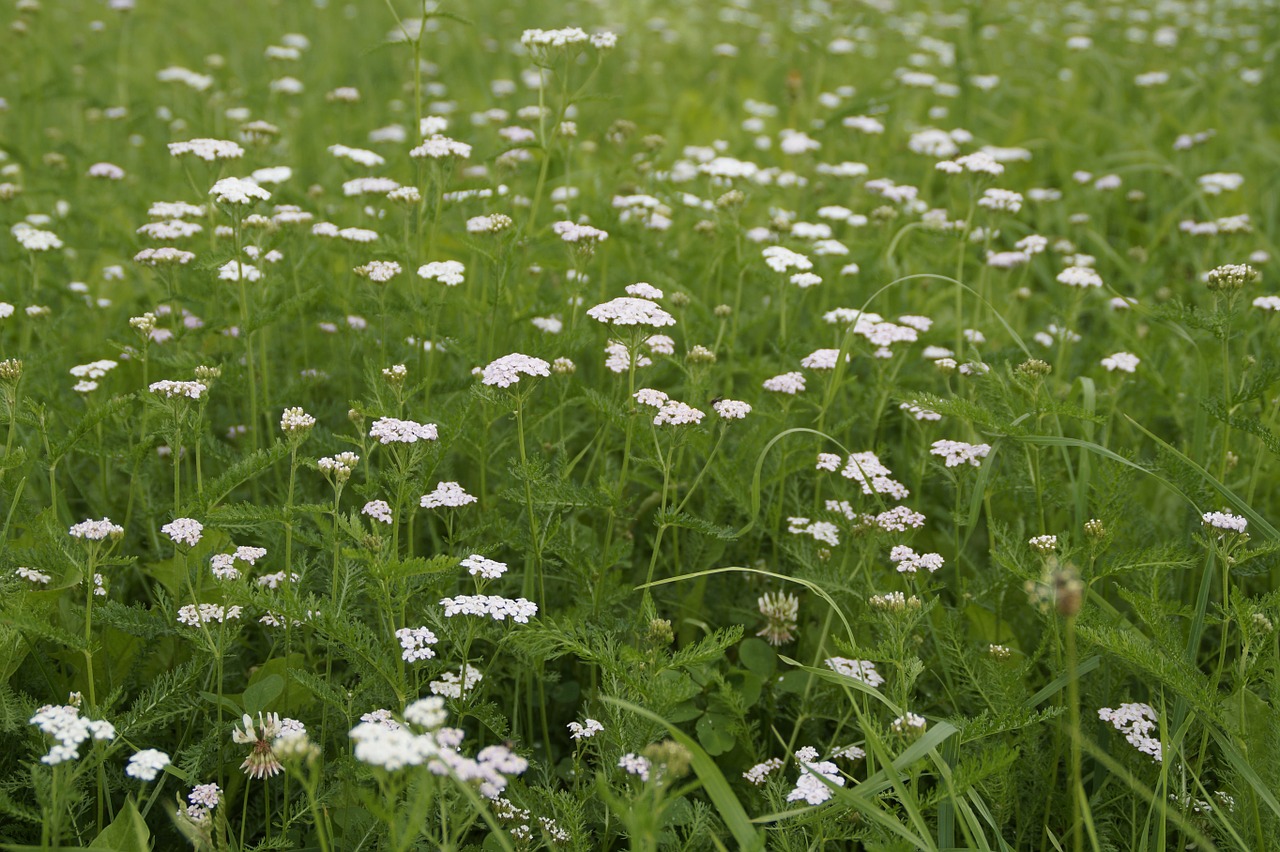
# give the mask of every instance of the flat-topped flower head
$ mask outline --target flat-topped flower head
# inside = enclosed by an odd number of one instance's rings
[[[604,726],[597,720],[590,718],[585,718],[581,724],[575,721],[567,724],[572,739],[576,740],[592,738],[596,734],[604,731]]]
[[[1202,517],[1203,524],[1208,527],[1226,532],[1246,533],[1248,522],[1245,517],[1235,515],[1228,511],[1205,512]]]
[[[403,628],[396,630],[395,635],[402,648],[402,659],[407,662],[416,662],[436,657],[435,653],[430,646],[436,644],[438,640],[436,634],[424,626],[416,628]]]
[[[608,239],[608,233],[602,230],[586,224],[581,224],[566,220],[553,223],[553,232],[565,242],[570,243],[599,243]]]
[[[154,267],[177,265],[186,265],[197,256],[194,253],[178,249],[174,247],[145,248],[134,256],[134,261],[143,265]]]
[[[104,517],[100,520],[86,520],[70,527],[68,533],[71,537],[96,541],[101,541],[108,538],[120,538],[124,532],[124,528],[111,522],[110,519]]]
[[[507,564],[490,559],[478,554],[473,554],[461,561],[461,566],[467,568],[469,574],[486,579],[497,579],[507,572]]]
[[[195,400],[199,400],[208,389],[207,385],[198,381],[184,381],[164,380],[150,384],[148,388],[150,392],[167,399],[180,398],[187,398]]]
[[[166,753],[153,749],[145,749],[135,753],[129,760],[125,772],[130,777],[147,782],[155,780],[159,772],[169,765],[171,759]]]
[[[362,509],[361,513],[375,520],[389,525],[393,523],[393,514],[390,506],[385,500],[374,500],[366,503]]]
[[[239,205],[249,205],[258,200],[269,200],[272,194],[251,179],[232,177],[219,179],[208,192],[220,203]]]
[[[184,141],[168,143],[168,149],[172,157],[192,156],[207,162],[223,161],[241,158],[245,150],[238,144],[233,141],[209,138],[197,138]]]
[[[618,297],[595,306],[586,311],[588,316],[602,323],[615,326],[647,326],[656,328],[676,325],[676,319],[656,303],[647,299],[632,297]]]
[[[385,158],[373,151],[365,149],[354,148],[339,144],[335,144],[328,147],[328,151],[334,156],[340,159],[348,159],[360,165],[371,168],[385,164]]]
[[[420,496],[420,507],[429,509],[442,508],[456,508],[477,502],[477,498],[467,493],[463,487],[455,481],[441,481],[432,493]]]
[[[369,437],[378,438],[380,443],[384,444],[399,443],[415,443],[419,441],[434,441],[438,439],[438,430],[435,424],[424,424],[413,421],[401,420],[394,418],[384,417],[378,419],[370,429]]]
[[[931,447],[931,454],[942,457],[947,468],[967,464],[974,467],[980,467],[983,459],[989,454],[991,447],[987,444],[971,444],[943,439],[934,442]]]
[[[161,531],[165,534],[176,544],[183,544],[189,547],[195,547],[201,539],[203,531],[203,524],[191,518],[179,518],[161,527]]]
[[[519,382],[521,374],[536,377],[545,377],[550,375],[550,364],[542,359],[518,353],[513,353],[494,360],[483,369],[482,384],[506,388]]]
[[[1112,355],[1102,358],[1100,364],[1110,372],[1120,371],[1121,372],[1134,373],[1141,360],[1137,356],[1127,352],[1117,352]]]
[[[528,623],[529,618],[537,614],[538,608],[536,604],[522,597],[517,599],[509,599],[494,595],[461,595],[454,597],[441,599],[440,603],[444,608],[445,617],[450,618],[459,615],[466,615],[491,618],[496,621],[511,620],[520,623]]]
[[[638,282],[625,286],[625,291],[629,296],[651,300],[658,300],[664,298],[664,292],[660,289],[644,282]]]
[[[877,671],[873,662],[839,657],[829,657],[823,663],[836,673],[859,681],[873,688],[877,688],[884,683],[884,678]]]
[[[764,389],[773,392],[791,395],[795,395],[805,390],[805,378],[803,374],[798,372],[789,372],[766,379],[762,385]]]
[[[47,765],[57,765],[64,762],[80,759],[79,748],[87,740],[113,740],[117,732],[112,724],[103,720],[93,720],[80,715],[78,694],[73,694],[71,703],[64,705],[46,705],[39,707],[28,723],[38,728],[41,732],[55,740],[48,753],[41,758],[41,762]]]
[[[468,233],[477,234],[489,233],[494,234],[509,230],[514,226],[514,222],[509,216],[499,213],[475,217],[466,220],[466,229]]]
[[[705,413],[683,402],[674,400],[667,400],[661,407],[653,419],[654,425],[669,425],[673,426],[690,425],[695,425],[701,422]]]
[[[410,151],[410,157],[416,159],[431,159],[440,160],[453,158],[464,159],[471,157],[472,146],[437,133],[432,135]]]
[[[781,246],[771,246],[763,249],[762,254],[768,267],[777,273],[785,273],[793,269],[803,273],[812,269],[813,263],[804,255]]]
[[[292,407],[284,410],[281,417],[280,428],[286,435],[307,434],[316,424],[316,419],[307,413],[300,407]]]
[[[739,420],[744,419],[751,412],[752,408],[750,404],[743,401],[728,399],[720,399],[712,402],[712,408],[722,420]]]
[[[919,554],[906,545],[899,545],[892,548],[889,558],[894,563],[898,573],[913,574],[921,572],[933,573],[940,569],[944,563],[943,557],[936,553]]]
[[[376,283],[385,283],[389,281],[401,272],[400,264],[394,261],[374,260],[352,270],[356,275],[367,278]]]
[[[447,286],[456,286],[464,282],[465,267],[463,263],[453,260],[431,262],[419,267],[416,273],[423,279],[436,281]]]
[[[1090,267],[1076,266],[1069,266],[1057,275],[1056,280],[1064,285],[1082,288],[1097,288],[1103,286],[1103,281],[1100,275]]]
[[[64,243],[57,235],[52,232],[35,228],[25,223],[20,223],[11,229],[11,233],[20,245],[29,252],[42,252],[62,248]]]

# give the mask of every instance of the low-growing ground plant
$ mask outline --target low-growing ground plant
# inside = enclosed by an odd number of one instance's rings
[[[1073,850],[1274,849],[1280,825],[1279,633],[1280,362],[1274,350],[1280,19],[1269,2],[898,2],[548,3],[16,0],[0,16],[0,431],[0,848],[139,850]]]

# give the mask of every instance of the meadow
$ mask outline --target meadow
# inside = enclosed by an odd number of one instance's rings
[[[1270,0],[1031,3],[1024,0],[728,0],[724,2],[340,0],[16,0],[0,18],[0,743],[0,850],[369,850],[1260,850],[1280,848],[1280,530],[1280,358],[1275,349],[1280,192],[1280,12]]]

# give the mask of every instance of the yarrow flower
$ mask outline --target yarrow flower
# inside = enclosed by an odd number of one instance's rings
[[[399,420],[395,418],[384,417],[378,419],[370,429],[369,437],[378,438],[381,444],[402,443],[415,443],[420,440],[427,441],[434,441],[438,439],[438,432],[436,424],[423,424],[412,421]]]
[[[104,517],[100,520],[89,519],[74,525],[67,531],[71,537],[99,541],[109,538],[118,538],[124,534],[124,527],[112,523],[109,519]]]
[[[631,753],[627,753],[620,758],[617,766],[629,774],[636,775],[642,782],[646,782],[650,779],[651,763],[647,758]]]
[[[472,554],[461,562],[461,566],[467,568],[469,574],[487,579],[496,579],[502,576],[507,570],[506,563],[495,561],[478,554]]]
[[[1098,715],[1101,720],[1109,723],[1118,731],[1125,735],[1126,740],[1139,751],[1150,756],[1157,763],[1162,762],[1163,757],[1161,740],[1158,735],[1158,715],[1150,705],[1143,703],[1124,703],[1115,708],[1099,708]]]
[[[209,195],[213,196],[219,202],[227,204],[244,205],[252,204],[256,200],[267,200],[271,199],[271,193],[250,179],[233,177],[219,179],[209,191]]]
[[[283,411],[280,423],[281,430],[289,435],[306,433],[316,425],[316,419],[307,413],[300,407],[291,407]]]
[[[238,605],[227,607],[219,604],[203,603],[196,605],[185,605],[179,609],[177,619],[179,623],[194,627],[214,622],[223,623],[229,619],[235,620],[240,618],[242,607]]]
[[[414,662],[434,658],[435,652],[428,646],[436,644],[438,640],[435,634],[426,627],[412,628],[407,628],[396,629],[395,634],[402,648],[402,659],[407,662]]]
[[[779,758],[772,758],[764,762],[754,765],[750,769],[743,773],[743,778],[749,783],[756,786],[762,785],[769,775],[783,767],[784,761]]]
[[[52,580],[51,576],[36,569],[28,567],[19,567],[15,569],[15,575],[21,578],[37,584],[46,585]]]
[[[419,267],[417,274],[423,279],[436,281],[447,286],[456,286],[464,282],[465,265],[460,262],[452,260],[430,262]]]
[[[1097,288],[1103,286],[1103,281],[1099,274],[1089,267],[1077,266],[1069,266],[1057,275],[1056,280],[1064,285],[1083,288]]]
[[[522,597],[517,599],[508,599],[500,596],[472,595],[460,595],[455,597],[441,599],[440,604],[445,608],[444,617],[452,617],[456,615],[487,616],[496,621],[502,621],[508,618],[517,623],[528,623],[529,618],[537,614],[538,608],[536,604]]]
[[[175,544],[183,544],[189,547],[195,547],[199,542],[202,536],[203,526],[200,522],[190,518],[179,518],[161,527],[161,531],[170,537]]]
[[[112,724],[104,720],[93,720],[80,715],[78,694],[72,696],[74,702],[66,705],[44,705],[29,719],[29,723],[57,741],[50,746],[49,752],[40,759],[45,765],[56,765],[67,761],[80,759],[79,748],[86,740],[110,740],[115,738],[116,732]]]
[[[594,306],[587,311],[588,316],[602,323],[617,326],[643,325],[653,327],[672,326],[676,324],[676,319],[653,301],[632,297],[617,297],[608,302]]]
[[[365,515],[377,521],[387,524],[393,524],[393,517],[391,507],[386,501],[380,500],[374,500],[366,503],[360,512]]]
[[[851,678],[874,688],[878,687],[884,683],[884,678],[877,671],[873,662],[864,660],[858,660],[841,657],[832,657],[826,659],[823,664],[838,674]]]
[[[429,687],[432,694],[455,699],[461,698],[463,694],[472,692],[483,679],[482,673],[478,669],[466,663],[458,673],[447,671],[442,673],[439,680],[430,682]]]
[[[798,372],[789,372],[766,379],[762,385],[764,389],[772,392],[795,395],[805,390],[805,378],[803,374]]]
[[[168,398],[184,397],[197,400],[208,390],[207,385],[198,381],[181,381],[165,380],[149,384],[149,391],[163,397]]]
[[[811,805],[818,805],[827,801],[834,795],[830,786],[844,786],[846,780],[834,763],[817,760],[818,754],[811,746],[798,751],[795,756],[801,768],[801,773],[797,780],[795,788],[788,794],[787,801],[804,801]]]
[[[663,404],[653,419],[654,425],[670,425],[674,426],[687,425],[695,425],[701,422],[705,414],[701,411],[690,406],[683,402],[670,400]]]
[[[980,467],[982,459],[986,458],[991,449],[990,445],[984,443],[975,445],[962,442],[942,439],[934,442],[931,446],[931,454],[945,458],[945,466],[949,468],[965,464],[975,467]]]
[[[170,757],[166,753],[153,749],[146,749],[137,752],[129,760],[125,773],[129,776],[144,781],[153,781],[159,772],[169,765]]]
[[[461,485],[454,481],[444,481],[439,483],[433,492],[421,496],[419,505],[423,508],[455,508],[477,502],[477,498],[467,493]]]
[[[1139,357],[1127,352],[1116,352],[1118,353],[1102,358],[1100,364],[1110,372],[1120,371],[1130,373],[1134,373],[1140,361]]]
[[[743,419],[750,413],[752,409],[751,405],[745,402],[729,399],[721,399],[712,403],[713,410],[724,420],[739,420]]]
[[[589,739],[604,730],[604,726],[598,721],[587,717],[581,724],[575,721],[567,724],[573,740]]]
[[[1245,517],[1235,515],[1228,511],[1203,513],[1202,519],[1203,525],[1227,532],[1246,533],[1248,522]]]
[[[401,272],[400,264],[394,261],[374,260],[353,269],[354,273],[376,283],[385,283],[389,281]]]
[[[499,358],[487,365],[483,371],[482,384],[506,388],[518,382],[521,374],[536,377],[550,376],[550,364],[542,359],[518,353],[514,353]]]
[[[903,545],[893,547],[890,553],[890,561],[895,563],[896,570],[900,573],[915,574],[922,570],[932,573],[937,571],[944,563],[943,557],[936,553],[918,554],[910,547]]]

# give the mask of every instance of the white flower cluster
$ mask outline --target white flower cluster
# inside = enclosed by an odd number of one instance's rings
[[[705,414],[701,411],[690,406],[683,402],[668,399],[661,407],[653,419],[654,425],[670,425],[675,426],[695,424],[700,423]]]
[[[1246,532],[1248,522],[1246,518],[1235,515],[1228,511],[1203,513],[1202,520],[1205,525],[1217,529],[1230,532],[1242,533]]]
[[[652,767],[650,761],[645,757],[632,753],[628,753],[619,758],[618,767],[622,769],[629,774],[639,777],[641,781],[646,782],[649,780]]]
[[[52,232],[38,229],[24,223],[20,223],[11,229],[11,233],[21,246],[28,251],[39,252],[60,248],[64,245],[59,237]]]
[[[804,255],[781,246],[772,246],[765,248],[762,252],[766,265],[775,272],[784,273],[793,269],[802,272],[811,270],[813,266],[812,262]]]
[[[487,616],[498,622],[508,618],[517,623],[528,623],[529,618],[537,614],[538,608],[536,604],[524,598],[510,599],[494,595],[462,595],[451,598],[442,598],[440,604],[445,607],[444,616],[451,617],[456,615]]]
[[[287,434],[302,432],[309,430],[316,425],[316,419],[307,413],[300,407],[291,407],[283,411],[280,423],[281,430]]]
[[[724,420],[743,420],[752,410],[752,406],[747,402],[729,399],[721,399],[712,403],[713,410]]]
[[[605,349],[606,356],[605,367],[613,373],[626,373],[633,364],[633,356],[626,345],[618,341],[610,341]],[[634,366],[638,368],[652,365],[652,360],[638,351],[634,356]]]
[[[915,735],[923,732],[927,725],[926,719],[918,714],[908,712],[892,721],[891,728],[894,732],[900,735]]]
[[[653,327],[672,326],[676,324],[675,318],[653,301],[632,297],[618,297],[606,302],[595,306],[586,311],[589,317],[603,323],[618,326],[643,325]]]
[[[232,141],[209,138],[197,138],[185,141],[168,143],[168,149],[172,157],[190,155],[209,162],[224,160],[237,159],[243,156],[244,150],[240,145]]]
[[[841,657],[830,657],[823,662],[830,669],[838,674],[851,678],[874,688],[878,687],[884,683],[884,678],[878,673],[873,662],[864,660],[858,660]]]
[[[465,693],[471,692],[483,679],[482,672],[467,663],[459,673],[448,671],[441,674],[439,680],[430,682],[429,689],[433,694],[448,698],[459,699]]]
[[[149,391],[166,398],[185,397],[195,400],[199,399],[208,389],[206,385],[198,381],[184,381],[164,380],[149,384]]]
[[[470,157],[472,150],[471,145],[452,139],[441,134],[434,134],[410,151],[410,157],[416,159],[441,159],[454,158],[465,159]]]
[[[41,762],[50,765],[56,765],[66,761],[79,759],[79,747],[90,738],[98,740],[113,740],[117,732],[112,724],[103,720],[93,720],[80,715],[78,706],[74,704],[63,705],[43,705],[29,720],[29,724],[36,726],[44,733],[58,741],[51,746],[49,752],[41,758]]]
[[[428,263],[419,267],[417,274],[423,279],[436,281],[447,286],[456,286],[464,282],[465,265],[458,261],[448,260]]]
[[[779,758],[771,758],[765,762],[754,765],[750,769],[743,773],[743,778],[749,783],[759,786],[764,783],[768,776],[779,769],[784,765],[784,761]]]
[[[123,536],[124,528],[111,522],[107,517],[100,520],[88,519],[70,527],[68,533],[71,537],[99,541],[111,537]]]
[[[869,523],[886,532],[905,532],[908,528],[917,529],[924,525],[926,517],[922,514],[901,505],[873,516],[867,516]]]
[[[585,31],[577,27],[569,27],[549,30],[535,29],[527,29],[522,33],[521,42],[526,48],[560,48],[578,44],[583,44],[594,40]]]
[[[467,493],[463,487],[455,481],[443,481],[438,484],[433,492],[421,496],[419,505],[423,508],[455,508],[477,502],[477,498]]]
[[[397,261],[374,260],[353,269],[356,274],[376,283],[385,283],[389,281],[401,272],[401,266]]]
[[[15,575],[30,582],[46,585],[53,580],[51,576],[34,568],[21,566],[15,569]]]
[[[328,147],[328,151],[334,156],[340,159],[348,159],[360,165],[371,168],[385,164],[385,158],[375,152],[365,149],[354,148],[339,144],[335,144]]]
[[[232,177],[227,177],[217,181],[208,192],[219,202],[228,204],[245,205],[251,204],[256,200],[267,200],[271,199],[271,193],[251,179]]]
[[[892,478],[892,471],[880,461],[873,451],[864,451],[851,454],[840,472],[841,476],[859,483],[864,495],[884,494],[901,501],[909,496],[909,490],[901,483]]]
[[[1109,371],[1112,372],[1118,371],[1130,373],[1134,373],[1141,360],[1137,356],[1127,352],[1117,352],[1100,360],[1101,365]]]
[[[572,243],[595,243],[602,242],[608,239],[608,233],[589,225],[576,223],[572,221],[565,220],[556,222],[552,226],[553,232],[565,242]]]
[[[183,544],[189,547],[195,547],[199,542],[202,536],[203,526],[200,522],[190,518],[179,518],[161,527],[161,532],[165,533],[176,544]]]
[[[223,623],[229,619],[239,619],[243,608],[237,605],[228,608],[218,604],[203,603],[198,605],[185,605],[179,609],[177,619],[179,623],[194,627],[213,622]]]
[[[805,390],[805,376],[799,372],[789,372],[766,379],[762,384],[763,389],[771,392],[795,395]]]
[[[584,739],[588,739],[605,730],[601,722],[587,717],[581,724],[575,721],[567,724],[572,739],[577,740]]]
[[[835,764],[829,761],[818,761],[818,752],[812,747],[805,747],[796,752],[795,758],[802,768],[794,789],[787,795],[787,801],[804,801],[811,805],[818,805],[827,801],[834,795],[830,786],[845,786],[845,779]]]
[[[1103,281],[1099,274],[1091,268],[1082,266],[1069,266],[1057,275],[1056,280],[1064,285],[1083,288],[1098,288],[1103,285]]]
[[[400,443],[415,443],[420,440],[427,441],[435,441],[439,437],[436,424],[423,424],[412,421],[401,420],[394,418],[384,417],[378,419],[370,429],[369,437],[377,438],[381,444]]]
[[[154,267],[164,265],[173,264],[186,265],[197,256],[193,253],[185,251],[173,247],[145,248],[133,257],[134,261],[146,265]]]
[[[499,213],[469,218],[466,223],[466,229],[468,233],[496,233],[510,229],[514,224],[513,220],[508,216]]]
[[[940,554],[934,553],[917,554],[911,547],[904,545],[899,545],[892,548],[889,558],[891,562],[895,563],[896,570],[900,573],[906,573],[915,574],[922,570],[932,573],[941,568],[945,562]]]
[[[265,556],[267,551],[263,548],[244,546],[240,546],[232,553],[223,553],[212,556],[210,560],[211,571],[218,580],[235,580],[241,576],[240,570],[233,565],[237,561],[243,561],[251,566],[255,564],[257,560]]]
[[[942,415],[932,410],[923,407],[918,404],[909,402],[904,402],[899,405],[900,409],[913,417],[918,421],[941,421]]]
[[[793,516],[788,518],[788,530],[789,534],[807,535],[819,542],[827,544],[834,547],[839,545],[839,529],[833,524],[826,521],[812,521],[806,517]]]
[[[145,749],[137,752],[130,758],[125,770],[126,775],[136,779],[149,782],[154,780],[159,772],[169,765],[170,761],[169,755],[156,749]]]
[[[393,514],[390,506],[386,501],[380,500],[374,500],[366,503],[360,512],[365,515],[385,524],[389,524],[393,523]]]
[[[508,567],[506,563],[495,561],[478,554],[472,554],[460,562],[461,566],[467,568],[470,575],[477,576],[487,579],[497,579],[506,573]]]
[[[429,646],[437,643],[437,636],[425,626],[416,628],[401,628],[394,632],[402,648],[402,659],[407,662],[415,662],[432,658],[436,655]]]
[[[521,374],[537,377],[545,377],[550,375],[550,364],[542,359],[517,353],[500,357],[489,364],[483,369],[482,384],[506,388],[518,382]]]
[[[1127,741],[1139,751],[1152,757],[1155,762],[1162,762],[1162,744],[1158,734],[1158,715],[1150,705],[1143,703],[1124,703],[1116,708],[1099,708],[1098,715],[1101,720],[1109,723],[1118,731],[1124,734]]]
[[[344,452],[331,457],[323,457],[317,460],[317,467],[327,475],[331,475],[343,481],[350,476],[355,466],[359,461],[359,456],[351,452]]]
[[[267,574],[260,577],[256,581],[259,586],[275,590],[285,583],[298,583],[301,579],[299,574],[283,571]]]
[[[963,442],[941,439],[931,445],[931,454],[944,458],[945,466],[949,468],[965,464],[975,467],[980,467],[982,459],[986,458],[992,448],[986,443],[974,445]]]

